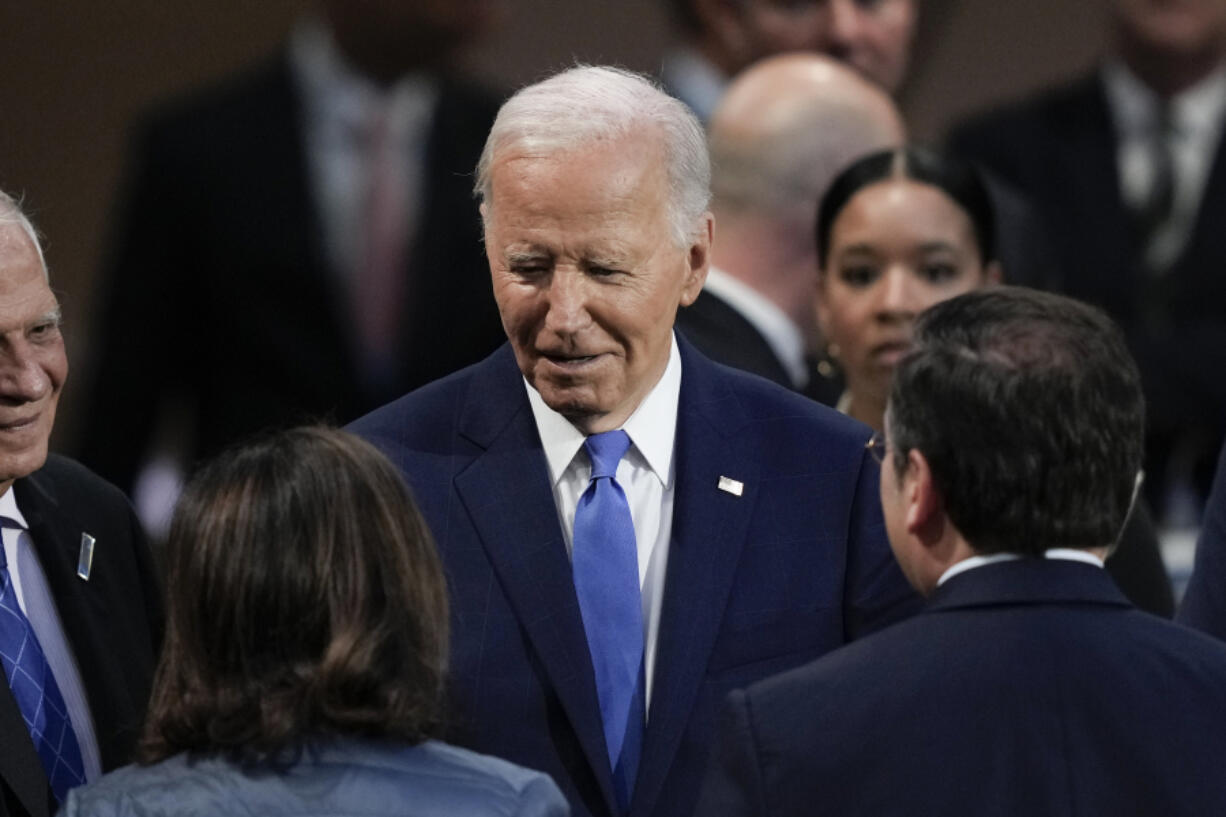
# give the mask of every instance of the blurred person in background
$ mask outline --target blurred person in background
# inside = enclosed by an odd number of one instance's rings
[[[169,597],[167,637],[141,746],[141,761],[71,793],[65,815],[385,815],[565,817],[569,812],[557,788],[547,776],[429,739],[440,724],[448,639],[446,583],[430,534],[394,467],[369,444],[344,432],[320,427],[285,431],[227,451],[203,468],[187,487],[176,510],[168,543]]]
[[[703,123],[709,120],[730,79],[758,60],[771,55],[797,51],[821,52],[846,63],[893,95],[906,77],[915,26],[916,0],[696,0],[669,0],[669,7],[679,36],[677,45],[665,55],[660,77],[667,91],[688,104]]]
[[[1223,125],[1226,120],[1226,0],[1102,0],[1113,47],[1092,72],[1033,97],[978,116],[954,129],[949,142],[952,151],[976,161],[1029,200],[1052,246],[1057,267],[1049,286],[1105,308],[1122,326],[1141,370],[1148,404],[1147,492],[1167,526],[1195,526],[1226,429],[1226,260],[1226,158],[1223,154]]]
[[[883,435],[872,446],[882,460],[880,495],[892,549],[911,583],[929,599],[922,613],[802,667],[730,694],[698,814],[702,817],[942,815],[1202,815],[1216,813],[1226,796],[1221,760],[1226,750],[1226,644],[1133,608],[1101,568],[1138,495],[1144,431],[1144,403],[1138,372],[1118,329],[1102,311],[1065,297],[1022,288],[996,287],[965,293],[930,307],[918,320],[912,349],[901,359],[893,382]]]
[[[793,54],[763,59],[737,77],[717,109],[707,132],[712,162],[712,210],[720,233],[712,247],[711,268],[696,302],[678,312],[677,325],[695,346],[713,360],[758,374],[831,405],[839,395],[839,384],[819,373],[814,352],[818,346],[814,309],[818,264],[813,228],[817,204],[831,179],[855,157],[904,141],[902,120],[888,94],[834,59],[810,54]]]
[[[47,452],[69,366],[61,328],[61,314],[36,231],[15,200],[0,191],[0,535],[0,656],[5,682],[0,687],[0,815],[7,817],[47,817],[62,803],[68,790],[130,761],[145,710],[162,628],[162,594],[141,527],[121,492],[72,460]]]
[[[818,322],[828,343],[828,355],[843,370],[847,386],[838,408],[876,429],[883,429],[884,414],[897,363],[910,347],[915,318],[929,306],[965,292],[999,283],[1005,273],[994,255],[994,215],[987,190],[972,165],[910,145],[903,150],[878,152],[853,163],[834,180],[820,205],[817,226],[821,270],[817,301]],[[1158,614],[1170,617],[1174,610],[1172,593],[1147,508],[1141,503],[1127,525],[1122,542],[1108,561],[1109,570],[1135,604]]]
[[[482,358],[503,338],[484,263],[468,179],[500,101],[497,95],[463,81],[452,67],[458,54],[496,21],[497,0],[318,0],[293,29],[283,49],[266,61],[216,86],[159,106],[143,120],[132,143],[131,165],[104,274],[100,277],[92,372],[79,448],[81,459],[131,493],[149,462],[167,466],[150,470],[136,497],[144,518],[164,523],[174,496],[176,472],[252,431],[323,417],[347,422],[392,397]]]

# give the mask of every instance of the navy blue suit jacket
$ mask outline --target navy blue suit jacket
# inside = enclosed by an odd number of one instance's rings
[[[684,817],[691,811],[708,757],[718,705],[730,690],[814,659],[862,631],[919,608],[888,550],[879,507],[876,466],[864,450],[868,429],[777,385],[708,361],[680,338],[682,376],[676,438],[676,482],[673,525],[648,726],[630,814]],[[449,579],[453,612],[450,741],[552,774],[579,815],[608,815],[616,812],[589,654],[545,458],[523,381],[508,345],[488,359],[394,402],[356,422],[351,429],[373,441],[403,470],[437,540]],[[717,488],[722,475],[744,483],[739,497]]]
[[[697,813],[705,817],[809,815],[920,815],[1021,817],[1075,815],[1200,815],[1221,813],[1226,797],[1226,644],[1133,608],[1102,569],[1076,562],[1030,559],[984,566],[956,576],[937,589],[924,613],[804,667],[730,696],[721,725],[719,744]]]

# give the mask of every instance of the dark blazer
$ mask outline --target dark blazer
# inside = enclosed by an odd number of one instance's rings
[[[1219,458],[1217,473],[1212,486],[1196,548],[1194,568],[1176,618],[1179,622],[1211,634],[1226,641],[1226,446]]]
[[[1149,426],[1148,484],[1151,501],[1160,501],[1167,453],[1175,440],[1190,440],[1202,462],[1200,488],[1207,491],[1215,456],[1226,429],[1226,309],[1226,231],[1220,227],[1226,215],[1226,157],[1220,143],[1212,165],[1198,216],[1184,251],[1167,273],[1157,279],[1142,270],[1140,243],[1120,194],[1114,125],[1102,81],[1096,73],[1026,101],[984,114],[954,129],[948,142],[951,152],[976,161],[1028,199],[1040,221],[1059,267],[1052,275],[1029,276],[1070,295],[1101,306],[1121,324],[1140,367],[1146,391]]]
[[[154,431],[154,419],[162,408],[185,409],[194,419],[187,455],[200,458],[251,432],[319,417],[345,423],[394,397],[484,357],[504,339],[492,294],[472,188],[472,173],[499,102],[484,91],[442,79],[425,161],[424,200],[407,270],[407,304],[397,382],[386,392],[374,393],[361,383],[344,276],[330,268],[304,144],[302,98],[284,55],[222,85],[158,109],[145,120],[137,136],[119,227],[98,296],[102,318],[94,333],[96,354],[79,455],[102,475],[128,490]]]
[[[788,372],[764,336],[732,305],[704,288],[693,304],[678,311],[676,326],[697,349],[713,361],[764,377],[786,388],[794,389],[794,384]],[[824,378],[815,369],[810,375],[810,381],[800,393],[832,407],[838,400],[843,388],[841,380]]]
[[[697,813],[703,817],[814,815],[924,815],[1020,817],[1074,815],[1201,815],[1219,813],[1226,798],[1226,693],[1226,644],[1132,608],[1101,569],[1081,563],[1032,559],[983,566],[956,576],[935,591],[924,613],[804,667],[730,695],[722,720],[716,754]]]
[[[716,707],[729,690],[812,659],[918,606],[886,544],[878,499],[877,468],[865,451],[866,427],[758,378],[709,362],[680,337],[682,377],[675,443],[676,494],[653,691],[638,778],[628,814],[685,817],[691,811],[712,738]],[[616,810],[591,664],[545,458],[523,381],[508,345],[485,361],[374,412],[351,426],[383,450],[403,470],[437,540],[449,578],[453,610],[450,741],[552,774],[579,815],[613,815]],[[740,497],[716,487],[723,476],[743,482]]]
[[[30,535],[79,670],[95,727],[104,772],[129,762],[144,718],[162,629],[162,598],[154,568],[140,527],[121,492],[71,460],[51,455],[42,469],[14,483],[17,504],[28,522]],[[54,810],[46,778],[8,684],[0,685],[0,814],[44,817]],[[88,581],[77,576],[82,534],[87,532],[96,539],[92,567]]]

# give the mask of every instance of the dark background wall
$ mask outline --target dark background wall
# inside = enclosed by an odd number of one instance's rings
[[[23,195],[44,236],[54,284],[64,304],[71,357],[78,371],[88,364],[91,293],[123,168],[125,141],[134,115],[151,102],[209,81],[269,52],[282,37],[306,0],[110,0],[0,3],[0,188]],[[913,75],[900,99],[916,138],[935,141],[955,118],[997,100],[1009,99],[1090,64],[1103,43],[1100,0],[919,0],[922,21]],[[575,61],[614,62],[644,71],[655,71],[669,35],[663,0],[508,0],[505,24],[470,56],[471,69],[498,86],[515,87]],[[61,422],[61,440],[78,412],[89,409],[78,404],[70,381]]]

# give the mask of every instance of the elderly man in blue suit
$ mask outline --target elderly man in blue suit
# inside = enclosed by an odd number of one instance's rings
[[[1131,607],[1101,565],[1122,527],[1139,484],[1145,410],[1137,371],[1117,328],[1098,310],[1061,296],[1005,287],[962,296],[931,308],[916,326],[914,347],[897,370],[887,413],[880,490],[890,541],[907,577],[930,598],[925,612],[801,668],[732,694],[698,815],[725,817],[948,815],[1200,815],[1221,813],[1226,797],[1226,644]]]
[[[607,68],[581,66],[522,90],[501,109],[478,167],[477,183],[493,286],[509,344],[481,363],[423,388],[359,420],[353,428],[383,449],[405,473],[440,546],[453,598],[450,740],[553,774],[579,815],[687,817],[706,764],[717,705],[731,689],[803,663],[917,606],[886,545],[866,428],[767,381],[710,363],[672,332],[677,308],[692,303],[705,280],[714,226],[708,204],[709,165],[702,129],[686,108],[637,75]]]

